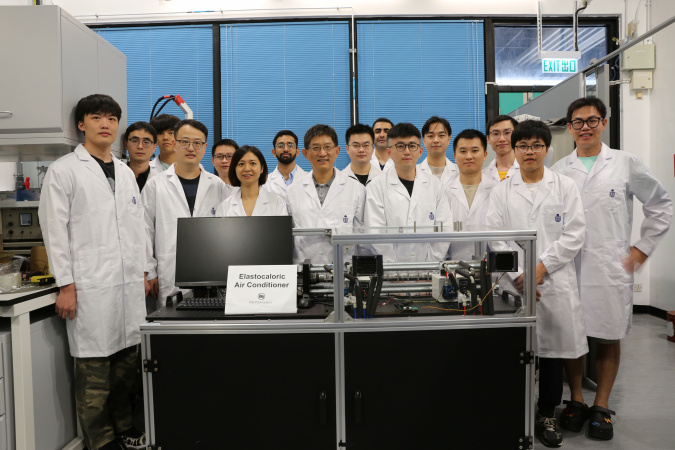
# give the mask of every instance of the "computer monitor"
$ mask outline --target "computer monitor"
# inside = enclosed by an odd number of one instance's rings
[[[203,286],[226,286],[229,265],[282,265],[293,264],[292,218],[288,216],[252,216],[250,217],[229,217],[179,218],[177,225],[176,266],[175,286],[182,288],[191,288]]]

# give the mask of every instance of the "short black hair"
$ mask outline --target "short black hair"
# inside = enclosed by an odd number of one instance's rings
[[[373,130],[375,128],[375,124],[379,122],[384,122],[389,123],[393,128],[394,124],[391,120],[390,120],[384,117],[380,117],[374,121],[372,126]]]
[[[260,187],[267,181],[268,171],[268,167],[265,158],[258,148],[254,146],[245,145],[238,148],[234,153],[228,172],[228,177],[231,185],[237,187],[241,186],[241,182],[236,175],[236,168],[240,160],[249,152],[254,154],[258,159],[261,165],[262,171],[258,183]]]
[[[486,134],[490,134],[490,129],[498,123],[505,121],[510,121],[514,128],[518,125],[518,121],[513,118],[513,117],[506,115],[499,115],[489,120],[486,125]]]
[[[308,150],[311,140],[320,136],[329,136],[332,140],[335,146],[339,145],[338,144],[338,137],[336,131],[331,127],[327,125],[323,124],[317,124],[308,129],[304,136],[304,148]]]
[[[121,119],[122,111],[120,106],[111,96],[103,94],[93,94],[80,99],[78,102],[75,109],[75,126],[79,125],[79,122],[83,122],[85,115],[100,113],[114,115],[119,120]]]
[[[486,151],[487,149],[487,139],[485,134],[478,130],[472,129],[465,129],[458,134],[454,139],[453,144],[453,151],[456,152],[459,139],[473,139],[477,138],[480,139],[483,150]]]
[[[600,114],[602,119],[606,118],[607,113],[607,109],[603,101],[598,98],[580,98],[571,103],[568,108],[566,118],[567,122],[571,122],[574,111],[587,106],[595,107]]]
[[[175,116],[168,114],[162,114],[154,117],[150,120],[150,124],[154,127],[158,135],[163,133],[168,130],[173,132],[175,125],[182,120]]]
[[[276,144],[278,139],[283,136],[289,136],[293,137],[294,140],[297,148],[299,144],[298,138],[296,134],[293,131],[289,130],[280,130],[275,136],[273,140],[273,148],[276,148]]]
[[[222,146],[230,146],[234,147],[235,151],[239,149],[239,146],[234,140],[230,139],[221,139],[221,140],[215,143],[212,147],[212,158],[215,154],[215,151],[217,147]]]
[[[129,136],[132,132],[140,130],[145,131],[153,136],[153,143],[156,143],[157,139],[157,133],[155,129],[148,123],[143,121],[139,121],[130,125],[126,130],[123,137],[124,141],[128,141]]]
[[[361,124],[353,125],[347,129],[345,135],[346,144],[347,146],[352,135],[359,134],[369,134],[371,138],[374,142],[375,138],[373,129],[369,125]]]
[[[534,139],[537,138],[543,140],[547,148],[550,147],[552,136],[549,127],[544,122],[536,120],[527,120],[518,124],[515,128],[511,136],[511,145],[515,150],[516,143],[522,140]]]
[[[433,116],[427,120],[422,129],[422,135],[426,135],[429,131],[431,126],[436,123],[441,123],[446,130],[449,136],[452,134],[452,130],[450,124],[446,119],[437,116]]]
[[[411,123],[398,123],[392,127],[387,136],[388,141],[392,139],[404,137],[409,137],[413,136],[419,138],[421,141],[421,135],[419,130],[416,126]]]
[[[175,124],[173,129],[174,133],[174,136],[176,136],[179,130],[184,126],[190,126],[199,130],[205,135],[205,139],[209,138],[208,137],[208,130],[206,126],[202,123],[196,120],[192,119],[184,119]]]

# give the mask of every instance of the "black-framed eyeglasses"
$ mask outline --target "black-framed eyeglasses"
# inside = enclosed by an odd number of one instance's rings
[[[570,122],[573,129],[578,130],[582,129],[584,126],[584,124],[587,124],[589,128],[597,128],[602,120],[602,118],[596,116],[592,116],[585,120],[579,119],[575,119]]]
[[[401,143],[394,144],[393,146],[390,146],[390,148],[394,148],[399,152],[404,152],[407,148],[412,152],[413,152],[420,148],[420,144],[419,144],[412,142],[407,144]]]
[[[293,150],[296,148],[296,144],[294,142],[282,143],[284,142],[280,142],[276,144],[276,149],[281,150],[285,149],[283,148],[289,148],[287,149]]]
[[[142,139],[135,137],[131,137],[133,138],[128,139],[128,142],[134,146],[138,146],[139,142],[144,147],[150,147],[156,144],[155,143],[155,142],[151,140],[146,138]]]
[[[177,140],[176,143],[183,149],[188,149],[191,144],[195,150],[199,150],[207,143],[200,141],[194,141],[194,142],[187,140]]]
[[[222,161],[223,160],[227,161],[231,161],[233,157],[233,155],[229,155],[219,154],[214,156],[214,159],[218,161]]]
[[[532,149],[533,152],[538,153],[542,151],[546,148],[546,145],[537,143],[536,143],[532,145],[528,145],[520,144],[515,146],[515,147],[518,151],[522,153],[527,153],[528,149]]]

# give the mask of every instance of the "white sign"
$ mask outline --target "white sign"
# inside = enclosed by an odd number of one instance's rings
[[[297,265],[268,265],[266,266],[230,266],[228,272],[227,289],[225,307],[225,314],[260,314],[283,313],[297,313]]]

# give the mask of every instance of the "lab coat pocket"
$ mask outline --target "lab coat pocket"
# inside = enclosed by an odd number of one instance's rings
[[[111,281],[114,277],[113,272],[119,272],[118,265],[114,258],[119,253],[103,248],[98,249],[82,251],[76,256],[77,266],[77,270],[74,274],[74,278],[75,284],[78,290],[88,290],[105,286],[112,285]]]
[[[603,249],[604,262],[607,274],[611,276],[612,280],[618,278],[622,281],[629,281],[630,275],[625,270],[623,266],[623,261],[629,251],[625,240],[621,240],[605,239]]]
[[[544,223],[544,227],[547,233],[550,237],[549,242],[559,238],[563,230],[564,222],[563,220],[564,216],[564,208],[562,204],[555,204],[553,205],[547,205],[543,207],[541,212]]]
[[[599,180],[595,189],[595,197],[601,207],[604,208],[613,209],[625,207],[625,185],[621,180],[615,179]]]

